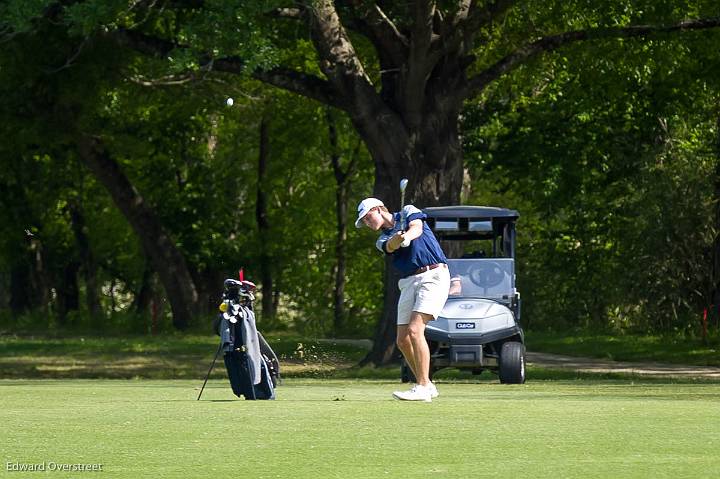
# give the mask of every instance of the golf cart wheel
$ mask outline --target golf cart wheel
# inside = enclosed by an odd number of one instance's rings
[[[404,359],[403,358],[401,365],[401,382],[403,383],[416,382],[416,379],[412,371]]]
[[[499,379],[502,384],[523,384],[525,381],[525,347],[521,342],[510,341],[503,344],[500,352],[499,363]]]

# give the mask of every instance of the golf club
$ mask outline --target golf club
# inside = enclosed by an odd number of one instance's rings
[[[205,386],[209,378],[209,376],[213,368],[217,358],[222,348],[222,344],[221,344],[218,349],[212,362],[209,370],[207,374],[197,400],[199,401],[202,394]]]
[[[406,219],[405,214],[403,210],[405,203],[405,191],[407,187],[409,179],[403,178],[400,182],[401,201],[400,216],[400,221],[401,231],[405,232],[407,226],[406,223]],[[409,246],[410,242],[409,240],[404,240],[401,245],[401,247],[405,247]]]

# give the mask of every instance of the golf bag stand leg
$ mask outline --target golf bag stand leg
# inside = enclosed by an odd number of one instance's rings
[[[210,367],[206,376],[202,387],[198,397],[197,400],[199,401],[202,394],[204,390],[204,388],[208,380],[215,363],[220,352],[222,348],[222,343],[221,343],[215,355]]]

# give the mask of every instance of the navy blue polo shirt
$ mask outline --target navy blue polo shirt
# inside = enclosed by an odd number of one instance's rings
[[[391,229],[383,229],[381,234],[376,243],[376,247],[382,252],[391,255],[393,266],[403,275],[407,275],[424,266],[448,262],[436,238],[425,221],[427,215],[413,205],[406,205],[402,211],[406,216],[406,230],[411,221],[418,219],[422,220],[423,230],[422,235],[411,242],[408,247],[402,247],[391,253],[387,253],[385,246],[386,242],[400,230],[400,212],[393,213],[395,224]]]

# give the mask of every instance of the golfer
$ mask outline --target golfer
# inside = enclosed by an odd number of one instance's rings
[[[430,351],[424,333],[427,322],[437,318],[447,300],[450,283],[447,260],[436,238],[425,222],[426,215],[413,205],[405,205],[401,212],[390,213],[381,200],[374,198],[366,198],[358,205],[358,217],[355,224],[358,229],[364,224],[374,231],[382,231],[375,245],[383,254],[391,254],[393,266],[402,274],[398,284],[400,291],[397,320],[397,344],[418,383],[411,390],[394,392],[393,397],[401,400],[429,402],[438,395],[437,387],[429,380]],[[406,232],[400,229],[402,214],[405,218]]]

